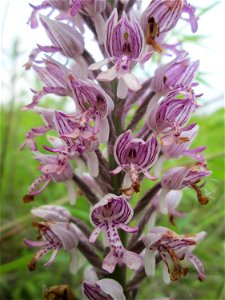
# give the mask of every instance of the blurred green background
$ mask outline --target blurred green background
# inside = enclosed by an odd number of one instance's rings
[[[27,78],[22,69],[16,67],[18,58],[21,54],[19,50],[19,39],[13,42],[10,50],[5,54],[10,62],[10,77],[7,88],[10,92],[9,100],[1,105],[1,159],[0,163],[1,171],[1,225],[0,229],[1,255],[0,300],[11,300],[29,299],[34,300],[42,299],[43,288],[60,284],[69,284],[78,296],[82,298],[80,288],[85,263],[76,275],[71,275],[68,270],[69,257],[60,253],[51,268],[45,268],[42,263],[45,260],[39,261],[36,272],[28,272],[27,264],[36,250],[26,248],[23,243],[24,238],[36,239],[37,231],[31,226],[32,219],[29,212],[32,207],[48,203],[55,204],[65,204],[75,216],[82,218],[85,222],[89,223],[89,206],[82,195],[74,208],[67,204],[66,189],[64,185],[51,183],[48,187],[40,196],[36,197],[35,203],[24,204],[22,199],[33,180],[39,176],[38,165],[32,158],[29,150],[20,151],[19,149],[24,139],[25,133],[32,127],[36,127],[42,124],[41,118],[30,112],[21,112],[21,103],[29,103],[30,99],[27,94],[27,89],[16,89],[16,83],[22,78]],[[224,288],[224,235],[225,231],[224,214],[224,108],[213,109],[213,102],[218,100],[212,98],[210,102],[206,102],[192,120],[200,125],[200,131],[192,147],[207,145],[206,156],[208,163],[208,168],[214,173],[207,180],[204,191],[210,198],[209,204],[205,206],[199,206],[194,191],[185,190],[183,199],[179,207],[180,211],[187,212],[187,217],[180,219],[176,219],[176,228],[170,224],[166,216],[159,218],[157,224],[168,227],[179,233],[196,233],[203,230],[207,232],[207,236],[200,244],[195,252],[201,259],[205,267],[207,278],[204,282],[199,282],[194,269],[190,267],[190,274],[177,282],[167,285],[162,282],[161,266],[157,266],[157,272],[155,278],[147,278],[143,281],[138,299],[148,300],[158,298],[169,297],[174,299],[219,300],[225,299]],[[41,103],[46,107],[64,108],[65,101],[55,101],[47,99]],[[202,91],[207,84],[207,78],[200,74],[199,79],[202,84]],[[165,169],[186,161],[171,161],[165,165]],[[142,187],[141,194],[150,187],[151,183],[146,181]],[[45,138],[39,138],[37,142],[41,145],[46,142]],[[34,85],[40,88],[40,83],[34,80]],[[189,42],[198,42],[189,39]]]

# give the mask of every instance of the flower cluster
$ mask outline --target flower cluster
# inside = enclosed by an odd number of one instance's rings
[[[204,178],[212,174],[207,169],[204,153],[205,146],[188,149],[199,131],[199,125],[190,122],[192,115],[200,106],[194,89],[197,84],[195,78],[199,65],[199,61],[192,61],[187,52],[183,50],[180,44],[170,45],[164,42],[166,34],[172,31],[185,12],[193,33],[197,31],[198,25],[194,7],[185,0],[152,0],[143,12],[141,4],[136,6],[134,1],[117,1],[117,7],[112,6],[113,1],[97,0],[46,0],[36,6],[30,4],[33,10],[29,22],[32,28],[42,25],[50,41],[50,45],[38,45],[30,54],[25,68],[34,70],[43,84],[40,91],[31,90],[34,94],[31,102],[23,107],[24,111],[30,110],[41,116],[44,122],[42,126],[32,128],[26,135],[21,149],[28,148],[39,163],[40,176],[34,180],[24,197],[24,202],[28,203],[45,190],[49,184],[62,182],[67,185],[69,202],[74,205],[77,191],[82,193],[90,204],[90,222],[94,230],[82,220],[75,217],[64,207],[53,205],[46,205],[32,209],[32,215],[43,219],[32,224],[40,230],[41,239],[37,241],[25,239],[24,243],[29,247],[36,247],[40,248],[29,264],[29,269],[34,270],[39,259],[52,250],[52,255],[45,266],[50,266],[60,250],[67,250],[71,256],[71,271],[76,271],[82,263],[77,254],[79,250],[92,267],[92,271],[85,272],[81,291],[88,300],[98,299],[115,300],[133,299],[141,281],[145,276],[134,277],[130,285],[126,281],[125,271],[126,267],[140,274],[144,272],[148,276],[154,276],[156,264],[162,260],[165,282],[174,281],[188,274],[188,269],[182,262],[190,262],[196,269],[200,280],[206,279],[201,261],[192,252],[205,236],[205,232],[179,235],[167,228],[155,225],[159,214],[168,215],[173,226],[175,217],[185,217],[186,213],[175,210],[183,198],[182,191],[185,187],[193,188],[201,204],[207,204],[209,198],[202,193],[203,184],[196,185]],[[168,62],[159,66],[152,77],[145,80],[139,79],[136,70],[142,70],[143,65],[151,63],[152,54]],[[73,105],[66,111],[39,106],[46,95],[54,95],[66,101],[72,100]],[[168,160],[175,160],[187,156],[191,161],[187,164],[174,167],[164,172],[163,163]],[[95,49],[90,49],[85,39],[91,31],[95,39]],[[138,198],[144,179],[151,187],[142,198]],[[47,137],[46,144],[41,147],[36,139],[43,135]],[[130,200],[135,193],[137,194],[135,207],[133,209]],[[135,227],[128,227],[129,222],[134,222]],[[94,54],[100,51],[99,58]],[[100,232],[102,238],[98,239]]]

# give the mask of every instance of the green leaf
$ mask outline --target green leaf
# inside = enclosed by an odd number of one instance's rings
[[[33,255],[27,255],[25,256],[24,256],[15,260],[2,265],[1,265],[0,269],[0,273],[1,275],[12,272],[13,271],[21,269],[24,269],[29,261],[32,259]]]

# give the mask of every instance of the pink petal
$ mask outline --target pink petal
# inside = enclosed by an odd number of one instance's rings
[[[40,194],[48,185],[51,181],[52,180],[51,178],[47,179],[44,174],[43,176],[42,174],[42,176],[38,178],[34,181],[29,189],[29,194],[34,196]],[[40,189],[38,190],[35,189],[37,185],[38,185],[43,181],[45,181],[46,179],[46,181]],[[39,179],[44,179],[40,181],[39,180]]]
[[[101,14],[100,13],[96,13],[93,18],[94,24],[95,24],[95,28],[97,33],[98,41],[99,45],[103,45],[105,38],[106,25],[104,20]]]
[[[138,231],[138,227],[133,227],[133,228],[126,225],[122,223],[120,223],[118,228],[119,228],[127,232],[132,233],[136,233]]]
[[[117,91],[117,97],[120,99],[125,99],[127,95],[128,91],[128,88],[123,79],[124,78],[120,78],[118,82]]]
[[[192,254],[189,254],[187,257],[188,260],[193,264],[196,269],[198,273],[198,277],[201,281],[202,280],[206,279],[206,276],[204,271],[204,267],[202,263],[198,258],[198,257]]]
[[[141,256],[133,252],[129,251],[128,251],[124,249],[124,255],[121,259],[121,260],[128,268],[132,270],[137,271],[141,268],[143,264],[143,260],[142,260]]]
[[[155,262],[155,257],[153,252],[148,249],[146,249],[144,257],[144,266],[145,272],[147,276],[154,276],[155,274],[155,267],[156,263]]]
[[[97,226],[92,233],[89,238],[89,242],[91,243],[95,243],[96,239],[97,241],[98,236],[101,231],[101,227],[99,226]]]
[[[158,179],[159,178],[150,174],[149,173],[145,168],[143,171],[143,172],[146,177],[151,180],[154,181]]]
[[[45,174],[50,174],[59,172],[59,166],[55,164],[45,164],[47,165],[43,165],[39,167],[40,171],[44,173]]]
[[[154,53],[155,52],[151,51],[147,53],[142,55],[139,60],[139,62],[143,64],[147,62],[152,56]]]
[[[48,224],[50,224],[50,230],[55,234],[62,244],[64,249],[69,250],[67,249],[72,249],[76,247],[78,243],[77,233],[75,225],[70,223],[62,222],[53,222]]]
[[[107,143],[109,138],[109,130],[110,132],[108,120],[106,117],[104,118],[100,121],[99,130],[99,143]]]
[[[123,293],[123,289],[120,284],[116,281],[112,279],[104,278],[105,279],[98,280],[96,283],[102,290],[104,292],[108,295],[112,297],[112,299],[119,300],[126,300],[126,299]]]
[[[69,250],[70,256],[70,270],[72,274],[76,274],[76,273],[78,270],[78,253],[76,248],[75,248],[71,250]]]
[[[113,67],[109,69],[106,71],[102,72],[98,75],[96,79],[102,81],[110,81],[114,80],[117,76],[117,71],[115,66],[113,66]]]
[[[95,152],[93,151],[91,152],[86,152],[85,155],[87,159],[87,163],[89,172],[92,177],[97,177],[99,173],[99,164],[97,156]]]
[[[47,136],[46,135],[47,139],[51,144],[54,148],[62,147],[63,145],[63,143],[61,139],[57,137],[48,135]]]
[[[155,209],[155,211],[153,211],[152,215],[151,215],[147,224],[147,230],[150,231],[151,231],[151,229],[155,226],[156,222],[156,218],[157,218],[158,213]]]
[[[69,203],[72,205],[75,205],[77,196],[76,197],[76,193],[75,184],[73,180],[67,180],[66,182],[65,180],[65,184],[67,188],[68,194]]]
[[[48,267],[51,266],[51,265],[54,261],[58,253],[59,248],[58,250],[58,248],[54,250],[48,262],[47,262],[43,265]]]
[[[113,272],[118,261],[118,257],[117,259],[113,254],[113,251],[110,251],[110,252],[105,258],[102,265],[102,269],[108,272],[108,273],[112,273]]]
[[[111,61],[114,59],[111,57],[108,58],[104,59],[98,62],[92,64],[87,68],[92,71],[94,70],[98,70],[99,69],[110,62]]]
[[[130,90],[135,91],[139,90],[141,87],[141,85],[137,79],[133,74],[129,73],[124,73],[126,74],[122,74],[122,77],[127,86]]]
[[[126,189],[130,188],[132,184],[132,182],[130,172],[126,172],[123,179],[122,188],[123,190]],[[115,174],[114,172],[113,174]]]
[[[115,175],[121,172],[123,168],[120,166],[117,167],[117,168],[111,171],[110,170],[110,174]]]
[[[168,190],[166,189],[162,189],[160,195],[159,204],[160,212],[163,214],[168,214],[168,208],[166,200],[166,196],[168,192]]]
[[[162,266],[163,280],[165,284],[170,284],[171,280],[170,279],[170,275],[169,275],[167,267],[163,261]]]
[[[29,247],[41,247],[46,246],[50,243],[47,241],[33,241],[28,239],[24,239],[24,243]]]
[[[53,222],[56,221],[61,221],[68,222],[71,216],[70,212],[65,208],[61,206],[53,205],[43,205],[36,208],[31,209],[31,210],[32,215],[39,217],[47,221]]]

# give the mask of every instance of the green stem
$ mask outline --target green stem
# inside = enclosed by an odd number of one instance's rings
[[[122,100],[118,99],[115,95],[114,105],[115,103],[115,108],[113,112],[112,113],[112,121],[116,136],[118,137],[122,132],[122,127],[121,116],[120,112],[122,104]],[[112,273],[111,277],[121,284],[122,287],[125,288],[126,282],[126,269],[127,268],[123,267],[122,268],[117,265],[114,272]],[[122,183],[122,175],[121,173],[112,177],[113,188],[116,195],[120,195],[120,190]],[[114,144],[109,146],[108,150],[109,154],[109,158],[110,170],[116,169],[117,165],[117,164],[112,153],[112,147],[114,147]],[[122,243],[126,248],[127,236],[126,232],[121,230],[119,233]],[[114,93],[116,96],[117,82],[116,80],[112,82],[112,89]],[[116,143],[115,142],[115,141],[111,141],[111,143]]]

